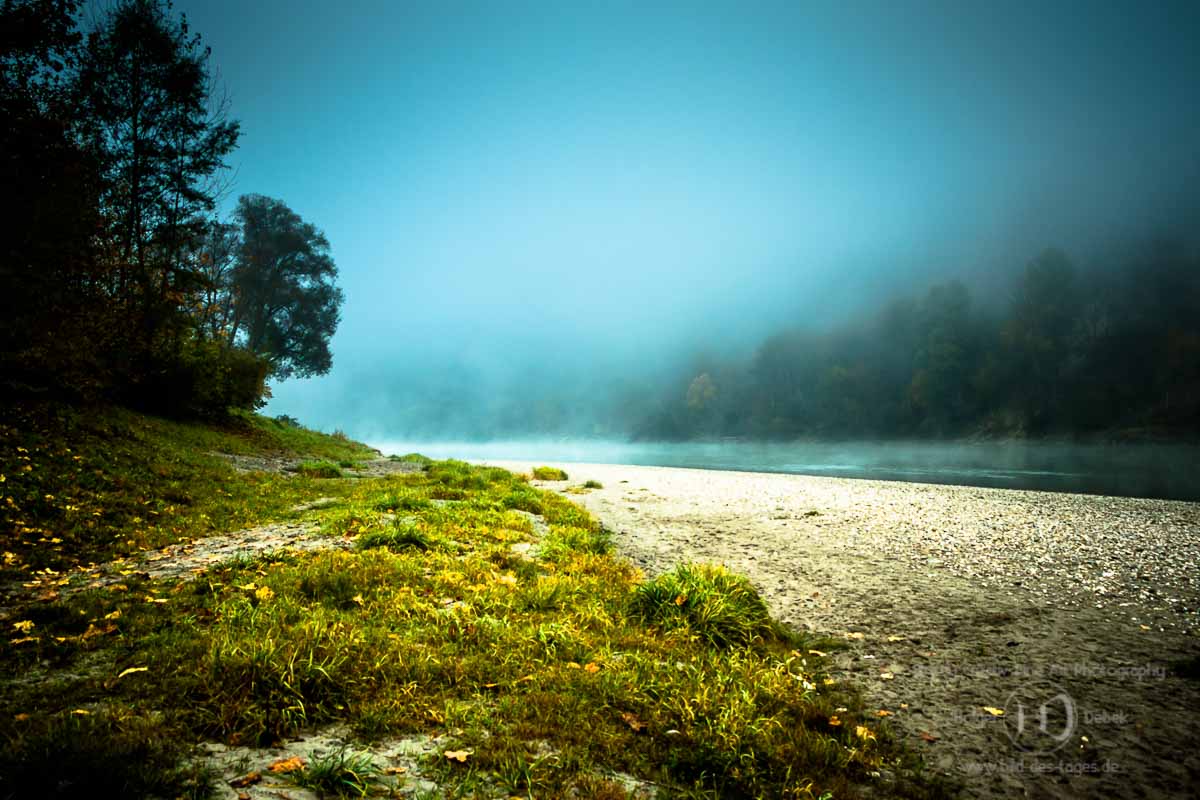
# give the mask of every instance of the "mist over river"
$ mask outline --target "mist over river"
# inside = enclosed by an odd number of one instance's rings
[[[370,443],[389,455],[418,452],[434,458],[454,458],[471,461],[534,460],[550,464],[597,463],[700,468],[705,469],[796,474],[1170,499],[1200,500],[1200,446],[1179,444],[1094,444],[1051,442],[928,442],[924,441],[788,442],[721,441],[717,442],[623,442],[585,439],[548,439],[477,442],[376,440]]]

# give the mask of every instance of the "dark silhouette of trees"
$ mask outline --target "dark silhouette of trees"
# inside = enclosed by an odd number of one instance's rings
[[[638,438],[737,436],[784,438],[803,436],[838,437],[1082,434],[1123,431],[1132,435],[1200,435],[1200,258],[1179,241],[1160,241],[1126,251],[1113,263],[1082,271],[1061,251],[1049,249],[1036,256],[1013,278],[1011,295],[1003,307],[978,308],[965,284],[955,281],[931,287],[921,299],[895,298],[880,311],[826,332],[791,330],[771,335],[745,365],[722,365],[721,372],[681,374],[659,404],[632,428]]]
[[[311,224],[305,222],[282,201],[258,195],[241,196],[235,215],[241,226],[241,242],[236,266],[232,274],[232,317],[230,338],[235,341],[242,337],[248,350],[269,360],[277,377],[321,375],[329,371],[332,361],[328,342],[337,326],[343,294],[334,284],[337,274],[327,238]]]
[[[313,375],[330,369],[329,338],[336,326],[341,295],[325,238],[276,201],[244,201],[236,225],[213,219],[226,158],[237,145],[239,129],[215,93],[208,66],[209,51],[165,0],[118,0],[103,13],[86,37],[79,33],[77,0],[0,0],[0,177],[15,202],[0,219],[0,385],[29,398],[52,394],[70,399],[112,400],[176,415],[221,415],[231,407],[252,408],[262,403],[267,376]]]

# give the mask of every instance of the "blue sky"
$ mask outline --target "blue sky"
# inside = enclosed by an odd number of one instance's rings
[[[387,422],[388,406],[363,401],[390,392],[396,379],[419,386],[438,364],[490,374],[544,359],[587,359],[599,370],[636,371],[689,347],[749,342],[779,324],[826,319],[895,288],[955,275],[980,278],[1050,242],[1077,249],[1166,212],[1198,173],[1199,6],[1194,3],[680,3],[240,2],[180,0],[176,4],[206,41],[243,131],[231,199],[248,191],[278,197],[328,234],[347,297],[330,376],[277,386],[271,410],[358,432]],[[357,421],[344,421],[350,397]]]

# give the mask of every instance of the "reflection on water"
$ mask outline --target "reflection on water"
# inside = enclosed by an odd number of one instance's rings
[[[1147,497],[1200,500],[1200,447],[1193,445],[1137,444],[1079,444],[1048,442],[810,442],[776,443],[736,441],[667,443],[632,443],[579,439],[567,440],[472,442],[422,442],[377,441],[372,444],[387,453],[420,452],[435,458],[458,458],[468,460],[538,460],[547,462],[608,463],[787,473]]]

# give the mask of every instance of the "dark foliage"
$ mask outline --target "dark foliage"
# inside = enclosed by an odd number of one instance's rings
[[[258,271],[269,278],[254,299],[262,313],[246,315],[253,336],[239,335],[238,277],[255,273],[246,256],[263,252],[257,240],[244,242],[241,228],[212,219],[227,155],[236,147],[239,129],[214,93],[205,46],[164,0],[121,0],[109,8],[85,38],[76,24],[81,4],[72,0],[3,0],[0,9],[0,175],[11,196],[21,198],[0,219],[0,383],[11,396],[116,401],[175,416],[215,416],[262,404],[266,376],[312,375],[329,370],[328,340],[336,326],[341,295],[325,238],[291,214],[274,233],[274,260]]]

